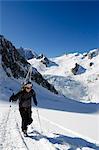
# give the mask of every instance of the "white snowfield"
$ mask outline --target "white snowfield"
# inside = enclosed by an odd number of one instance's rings
[[[18,101],[16,104],[7,102],[11,93],[9,89],[9,92],[6,86],[6,89],[8,92],[6,96],[4,97],[3,93],[1,93],[0,110],[0,150],[55,150],[70,150],[68,149],[78,150],[82,149],[83,150],[98,150],[99,148],[99,116],[99,112],[97,112],[97,110],[99,108],[99,104],[90,103],[88,104],[79,102],[72,100],[70,100],[58,95],[58,96],[55,95],[43,88],[34,83],[34,88],[37,94],[38,103],[38,107],[34,107],[34,103],[32,113],[33,117],[33,123],[28,127],[28,131],[29,137],[23,137],[21,130],[21,120],[20,115],[18,109]],[[14,90],[15,84],[17,88],[19,83],[15,82],[14,84],[10,84],[13,88]],[[39,124],[38,112],[40,118],[40,122]],[[10,106],[11,103],[11,108]]]
[[[73,93],[69,94],[72,95],[68,98],[61,95],[56,95],[52,93],[46,89],[40,86],[33,82],[33,87],[36,92],[38,103],[38,108],[33,105],[32,112],[33,122],[28,128],[28,137],[24,137],[21,131],[21,120],[20,115],[18,109],[18,102],[14,103],[9,103],[9,98],[13,92],[16,93],[20,88],[20,83],[23,81],[12,78],[8,78],[2,67],[0,65],[0,73],[1,71],[0,78],[0,150],[99,150],[99,93],[98,91],[99,87],[99,80],[94,80],[95,74],[96,76],[98,72],[97,67],[92,69],[92,74],[88,70],[88,73],[74,77],[71,75],[69,79],[72,77],[73,80],[79,80],[78,89],[76,84],[71,79],[72,84],[70,86],[70,82],[68,79],[68,88],[73,86],[74,90],[75,91],[71,90]],[[91,76],[91,81],[86,89],[87,95],[81,94],[83,92],[83,88],[80,83],[85,81],[85,88],[88,80],[85,77]],[[91,99],[90,101],[84,99],[85,97],[90,96],[89,91],[93,94],[94,93],[95,100]],[[87,103],[81,102],[81,97],[84,97],[83,100],[87,101]],[[82,92],[77,94],[77,89],[78,91],[82,90]],[[63,88],[63,84],[59,86]],[[60,82],[57,82],[58,86]],[[94,77],[92,75],[94,72]],[[75,96],[73,99],[73,94]],[[79,97],[76,99],[77,95]],[[95,86],[95,89],[92,87]],[[60,58],[60,62],[62,61]],[[58,75],[58,71],[56,74]],[[59,58],[58,61],[59,63]],[[97,63],[98,65],[98,60]],[[53,74],[54,75],[55,71]],[[70,88],[69,91],[70,92]]]
[[[98,114],[96,114],[92,112],[87,112],[86,108],[83,110],[81,107],[82,111],[78,110],[78,112],[75,111],[77,110],[71,110],[74,112],[68,112],[68,109],[67,112],[65,108],[66,107],[61,107],[61,103],[56,101],[52,102],[45,100],[41,100],[41,105],[42,107],[44,102],[44,107],[47,107],[45,108],[37,108],[33,107],[32,113],[33,115],[33,121],[32,125],[30,125],[28,129],[28,133],[29,137],[23,137],[21,130],[21,120],[18,109],[18,106],[13,104],[12,103],[10,108],[10,104],[6,103],[0,103],[0,149],[7,150],[18,150],[16,149],[25,150],[58,150],[56,149],[62,150],[66,150],[71,149],[76,150],[74,149],[91,150],[93,149],[98,150],[99,148],[99,136],[98,121],[99,121],[97,117]],[[39,122],[38,115],[37,111],[38,109],[40,120],[40,125]],[[51,109],[51,103],[53,103],[53,107]],[[54,110],[54,108],[56,109],[58,110]],[[65,106],[65,104],[63,101],[64,105]]]

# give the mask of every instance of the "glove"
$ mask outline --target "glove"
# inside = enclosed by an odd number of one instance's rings
[[[14,92],[10,98],[9,97],[9,102],[13,101],[12,102],[15,100],[14,99]]]
[[[35,105],[37,106],[37,101],[35,101]]]

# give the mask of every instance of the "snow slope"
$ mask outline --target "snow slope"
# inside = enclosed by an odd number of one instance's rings
[[[54,85],[54,86],[59,92],[60,93],[72,99],[75,99],[79,101],[86,102],[99,102],[99,66],[99,56],[97,51],[99,51],[96,49],[91,51],[90,52],[90,53],[95,52],[97,52],[97,55],[91,59],[89,59],[88,54],[85,58],[84,55],[85,54],[80,54],[76,53],[72,54],[65,54],[62,56],[54,58],[50,58],[50,60],[56,64],[49,67],[47,67],[38,60],[36,58],[29,60],[29,63],[33,64],[31,65],[35,67],[36,67],[39,72],[52,84]],[[73,75],[73,74],[71,71],[72,68],[74,68],[76,62],[77,63],[81,66],[81,70],[80,68],[79,71],[77,75]],[[92,63],[92,66],[90,66],[90,63]],[[83,71],[82,69],[83,67]]]
[[[1,71],[0,78],[0,150],[98,150],[99,148],[99,104],[93,103],[84,103],[73,99],[67,98],[61,95],[56,95],[52,93],[46,89],[40,86],[33,82],[33,87],[36,92],[38,101],[38,107],[33,106],[32,114],[33,116],[33,124],[28,127],[28,131],[29,137],[23,137],[21,130],[21,120],[20,115],[18,109],[18,102],[14,103],[8,103],[10,95],[14,92],[15,93],[19,90],[21,85],[20,83],[23,83],[23,80],[18,80],[12,77],[8,78],[6,74],[1,65],[0,66],[0,73]],[[39,123],[39,118],[40,116],[40,121]],[[39,112],[39,116],[38,115]]]
[[[52,93],[46,89],[40,86],[33,82],[33,87],[36,92],[37,96],[38,103],[38,107],[33,106],[32,111],[33,123],[28,128],[28,133],[29,137],[23,137],[21,130],[21,120],[20,115],[18,109],[18,102],[14,103],[9,103],[9,99],[10,95],[14,92],[15,93],[20,90],[21,84],[24,80],[18,80],[12,77],[8,77],[2,67],[1,63],[1,57],[0,59],[0,150],[99,150],[99,103],[85,103],[77,101],[79,98],[79,96],[84,97],[84,94],[81,95],[82,91],[78,93],[78,99],[76,99],[76,94],[73,99],[67,98],[61,95],[56,95]],[[91,75],[89,88],[86,92],[93,91],[93,83],[96,87],[96,91],[98,88],[98,78],[96,81],[95,75],[97,75],[98,71],[97,67],[87,70],[85,77],[83,73],[83,75],[78,75],[74,77],[69,70],[65,68],[66,72],[68,72],[68,81],[66,76],[66,81],[67,86],[70,86],[71,79],[75,80],[71,84],[71,88],[74,84],[75,86],[79,85],[79,91],[84,89],[81,86],[81,81],[87,83],[86,77]],[[66,75],[64,69],[57,63],[61,62],[61,65],[64,66],[66,60],[62,61],[66,56],[65,55],[59,58],[55,58],[54,61],[58,64],[57,67],[59,67],[64,74],[63,79],[65,75]],[[48,74],[52,76],[52,69],[53,71],[53,75],[59,77],[60,72],[57,68],[57,74],[56,71],[56,66],[54,66],[49,68],[51,69],[50,71],[47,67],[45,73],[49,72]],[[72,55],[68,56],[68,60],[71,59],[69,57],[73,57],[72,62],[76,60],[76,56]],[[94,56],[93,60],[96,66],[98,65],[98,60],[96,61]],[[64,85],[64,79],[61,83],[59,78],[60,84]],[[95,97],[98,96],[98,92],[95,92]],[[77,79],[80,83],[79,84],[75,83]],[[73,90],[71,90],[72,97],[75,93],[72,94]],[[81,55],[77,56],[80,60]],[[71,62],[71,66],[74,66]],[[84,65],[88,65],[84,63]],[[76,92],[76,88],[74,91]]]
[[[41,133],[40,125],[39,124],[38,119],[37,112],[36,108],[33,108],[33,115],[34,121],[30,127],[29,125],[28,132],[29,137],[23,137],[20,127],[21,125],[21,121],[17,106],[17,105],[12,104],[12,107],[9,107],[9,104],[0,103],[0,118],[1,116],[0,123],[0,149],[7,150],[11,150],[9,149],[16,150],[41,150],[67,150],[71,149],[76,150],[76,149],[81,150],[79,149],[86,150],[98,150],[99,148],[98,144],[94,144],[94,141],[93,141],[89,139],[85,139],[75,132],[72,131],[61,125],[60,124],[58,119],[58,123],[56,122],[57,120],[55,116],[60,114],[60,112],[57,113],[50,110],[51,111],[49,111],[45,109],[39,109],[40,118],[42,130],[43,132]],[[47,112],[46,116],[43,115]],[[53,122],[52,120],[51,118],[53,118]],[[54,116],[54,117],[51,116],[55,115]]]

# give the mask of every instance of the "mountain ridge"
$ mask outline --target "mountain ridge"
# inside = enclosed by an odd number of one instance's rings
[[[39,71],[43,76],[46,79],[52,84],[53,84],[60,94],[61,94],[72,99],[76,99],[81,101],[88,102],[92,101],[93,102],[98,102],[98,98],[99,96],[98,92],[99,88],[98,86],[99,82],[99,68],[98,70],[99,62],[99,50],[98,48],[92,50],[87,53],[81,54],[77,53],[67,54],[61,56],[48,59],[53,62],[55,65],[46,66],[46,65],[41,62],[42,61],[35,58],[30,60],[28,60],[28,62],[39,70]],[[94,89],[96,88],[97,90]]]
[[[2,56],[1,59],[2,60],[0,65],[2,66],[8,77],[12,77],[11,76],[18,79],[19,78],[25,78],[28,71],[30,67],[31,66],[29,62],[27,62],[27,60],[20,54],[12,43],[6,39],[5,39],[3,35],[0,35],[0,55]],[[46,88],[52,92],[54,92],[55,94],[59,94],[58,93],[54,87],[53,85],[49,84],[49,82],[43,78],[41,74],[37,71],[37,69],[33,67],[32,70],[32,72],[31,79],[40,85],[41,85]]]

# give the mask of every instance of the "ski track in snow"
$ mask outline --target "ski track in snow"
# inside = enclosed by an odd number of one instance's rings
[[[41,133],[40,125],[38,122],[38,118],[36,112],[33,111],[33,118],[34,120],[31,126],[29,126],[28,131],[28,137],[24,137],[21,131],[21,120],[19,112],[17,108],[17,107],[12,105],[12,107],[6,107],[6,110],[4,107],[0,107],[1,110],[0,115],[0,150],[70,150],[68,149],[77,150],[92,150],[94,149],[89,147],[89,146],[85,148],[81,145],[81,146],[74,143],[73,142],[72,138],[71,141],[68,143],[64,137],[57,137],[59,136],[59,132],[56,131],[51,129],[51,126],[53,126],[50,122],[50,121],[48,122],[42,118],[43,123],[45,121],[47,126],[49,126],[49,130],[45,125],[45,129],[43,129],[43,133]],[[98,150],[98,147],[95,148]],[[51,132],[49,131],[52,130]]]
[[[6,128],[9,115],[9,109],[8,111],[3,113],[4,114],[0,113],[0,149],[4,148],[3,147],[3,143],[5,140]]]
[[[2,127],[2,132],[1,130],[2,135],[1,133],[2,137],[1,138],[2,140],[0,141],[1,145],[1,150],[24,150],[26,149],[23,143],[23,141],[19,134],[19,133],[16,127],[16,123],[15,119],[14,114],[11,109],[12,108],[8,109],[7,108],[7,112],[6,110],[4,117],[3,115],[4,121],[4,123],[3,121],[1,125]]]
[[[50,143],[49,142],[48,140],[44,138],[44,136],[37,131],[32,131],[34,132],[27,137],[24,137],[21,131],[20,124],[20,122],[19,117],[20,117],[17,113],[15,109],[14,108],[10,108],[8,109],[4,112],[2,118],[4,119],[0,120],[0,127],[1,125],[0,132],[0,150],[39,150],[41,149],[46,150],[44,149],[49,150],[55,150],[54,146]],[[18,117],[16,116],[18,115]]]

